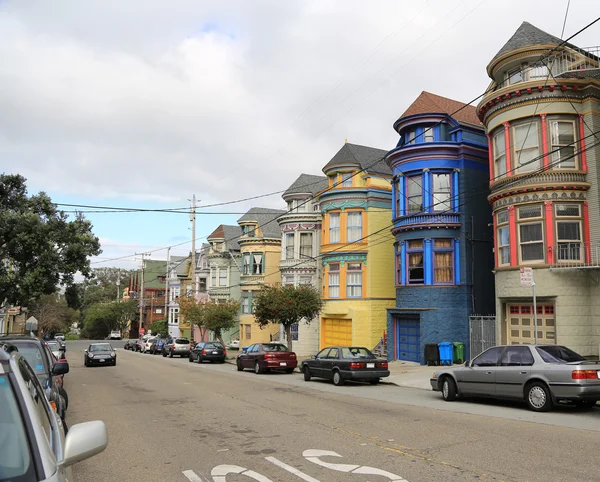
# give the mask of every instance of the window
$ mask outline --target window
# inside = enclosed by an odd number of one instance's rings
[[[340,263],[330,263],[329,266],[328,280],[329,292],[329,298],[340,298]]]
[[[329,241],[331,244],[340,242],[340,212],[333,212],[335,213],[330,213],[329,218]]]
[[[243,260],[242,265],[243,263],[242,270],[242,274],[247,275],[251,274],[251,254],[247,253],[246,252],[243,256]]]
[[[217,277],[216,268],[211,268],[211,287],[216,287],[217,285]]]
[[[453,243],[451,239],[435,239],[433,248],[434,248],[433,256],[434,266],[434,284],[454,284],[453,249]]]
[[[530,205],[518,208],[518,217],[519,221],[523,220],[538,219],[541,221],[537,222],[519,223],[519,237],[521,260],[522,262],[531,261],[542,261],[545,259],[544,252],[543,227],[542,218],[542,205]]]
[[[515,153],[515,162],[513,168],[519,173],[524,173],[539,169],[540,165],[538,134],[538,126],[537,122],[528,122],[514,127],[514,137],[513,142]]]
[[[206,278],[199,278],[198,282],[198,286],[199,292],[203,293],[206,292],[207,288],[207,282]]]
[[[291,200],[289,201],[287,201],[287,208],[288,212],[294,211],[293,210],[293,201]]]
[[[478,367],[488,367],[497,365],[500,352],[505,348],[501,347],[494,347],[487,350],[473,360],[473,366]]]
[[[424,128],[423,137],[423,142],[433,142],[434,140],[434,131],[433,126],[428,127]]]
[[[155,310],[155,314],[161,314],[163,313],[163,309],[161,308],[156,308]]]
[[[576,169],[575,154],[575,124],[571,121],[550,121],[551,139],[552,163],[553,168],[562,169]]]
[[[253,254],[252,257],[253,264],[252,267],[252,274],[262,274],[263,272],[263,255],[261,254]]]
[[[443,174],[433,174],[433,211],[447,211],[451,210],[451,176],[448,172]]]
[[[312,276],[300,276],[299,283],[301,285],[311,285],[312,283]]]
[[[541,346],[535,348],[538,353],[546,363],[558,363],[562,364],[565,363],[586,361],[585,358],[573,351],[563,346]]]
[[[533,357],[529,348],[524,346],[515,345],[507,347],[501,358],[500,362],[500,366],[529,366],[533,365],[534,361]]]
[[[344,187],[352,187],[352,182],[353,174],[349,172],[345,173],[342,173],[342,182],[341,186]]]
[[[492,181],[505,176],[507,172],[506,169],[506,149],[505,132],[503,127],[501,127],[498,132],[494,135],[493,140],[493,150],[494,166],[495,170],[494,174],[490,173],[492,177]]]
[[[300,258],[302,259],[307,258],[311,258],[313,254],[313,233],[300,233]]]
[[[408,257],[408,284],[424,284],[424,278],[423,240],[409,240],[407,249]]]
[[[508,211],[504,209],[496,213],[497,231],[498,257],[497,262],[499,266],[510,264],[510,232],[508,215]]]
[[[579,204],[569,203],[555,204],[557,243],[557,261],[581,261],[583,252],[582,248],[581,225],[581,212]]]
[[[362,212],[348,212],[347,221],[347,242],[354,242],[360,240],[362,237]]]
[[[412,213],[423,212],[423,205],[422,186],[421,182],[422,176],[417,176],[407,177],[407,210],[409,214]]]
[[[332,359],[338,359],[339,357],[339,349],[337,348],[332,348],[327,355],[327,357],[325,358]]]
[[[292,275],[285,275],[283,278],[283,284],[286,285],[294,285],[294,276]]]
[[[245,326],[245,338],[247,339],[251,339],[251,331],[252,325],[248,324],[247,324],[243,326]]]
[[[362,263],[348,263],[346,268],[347,272],[347,291],[346,296],[350,298],[358,298],[362,297]]]
[[[227,282],[228,276],[227,268],[219,268],[219,286],[227,286]]]
[[[318,359],[323,359],[327,358],[328,353],[330,352],[331,348],[327,347],[319,352],[316,357]]]
[[[249,308],[249,297],[246,295],[242,297],[242,314],[248,314],[250,313]]]
[[[405,143],[404,141],[404,145],[415,144],[416,140],[416,133],[414,129],[410,129],[412,130],[406,130],[404,133]]]
[[[509,71],[508,74],[508,80],[510,85],[511,85],[522,82],[524,80],[523,77],[523,73],[520,66],[517,68]]]
[[[294,245],[295,233],[286,233],[285,238],[285,255],[286,259],[294,259],[295,255]]]
[[[293,341],[298,341],[299,338],[298,333],[298,323],[295,323],[291,325],[290,329],[291,333],[291,337]]]
[[[313,207],[313,211],[316,212],[320,212],[321,208],[320,210],[320,205],[318,204],[314,204]]]

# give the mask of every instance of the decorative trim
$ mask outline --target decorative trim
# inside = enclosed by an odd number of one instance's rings
[[[548,169],[549,167],[548,145],[547,132],[546,114],[540,114],[541,121],[542,137],[543,157],[544,155],[543,162],[544,168]]]
[[[359,261],[363,262],[366,267],[367,263],[367,254],[349,254],[331,255],[323,254],[327,257],[322,260],[323,267],[327,266],[327,264],[334,262],[339,262],[343,267],[346,262]]]
[[[507,178],[513,176],[513,171],[511,161],[511,153],[510,134],[509,130],[510,126],[510,122],[504,122],[503,125],[504,125],[505,147],[506,174]]]
[[[492,205],[494,210],[504,207],[516,205],[530,202],[549,201],[582,201],[586,199],[585,195],[583,191],[562,191],[554,190],[549,192],[535,192],[532,194],[527,194],[508,196],[495,201]]]
[[[304,223],[288,223],[290,224],[285,224],[281,226],[281,230],[284,232],[305,230],[303,231],[315,231],[320,229],[319,225],[315,223],[310,224]]]
[[[591,254],[591,241],[590,228],[589,213],[589,209],[588,202],[584,200],[583,205],[583,211],[584,231],[585,249],[586,263],[592,263]]]
[[[344,200],[342,201],[333,201],[324,203],[321,207],[321,212],[324,214],[332,210],[340,209],[342,212],[349,208],[366,208],[367,204],[366,200]]]
[[[584,118],[583,114],[579,114],[579,131],[580,141],[581,163],[581,167],[584,172],[588,171],[586,150],[585,139]]]
[[[424,262],[423,266],[424,270],[424,285],[433,285],[433,253],[432,249],[433,243],[431,238],[426,238],[423,240],[424,258]]]

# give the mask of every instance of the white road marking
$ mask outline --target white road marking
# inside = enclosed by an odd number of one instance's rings
[[[244,475],[259,482],[273,482],[272,480],[260,474],[242,467],[234,465],[220,465],[213,468],[211,472],[211,476],[213,477],[213,482],[226,482],[226,476],[229,474],[237,474]]]
[[[289,472],[306,481],[307,482],[319,482],[319,481],[295,468],[285,463],[280,461],[274,457],[266,457],[265,459],[270,462]]]
[[[191,482],[204,482],[194,471],[190,470],[187,470],[182,472],[185,477]]]

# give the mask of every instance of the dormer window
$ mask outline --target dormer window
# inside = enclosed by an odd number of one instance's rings
[[[518,83],[523,82],[524,78],[523,77],[523,72],[520,66],[517,68],[513,69],[508,72],[508,80],[510,85],[512,85]]]
[[[425,128],[423,134],[423,142],[434,142],[434,131],[433,126],[431,126]]]
[[[405,145],[414,144],[415,144],[416,140],[416,131],[413,129],[409,130],[406,130],[404,135],[405,139]]]
[[[242,226],[242,231],[243,235],[250,237],[254,237],[255,235],[256,229],[257,229],[255,225],[246,225]]]
[[[293,209],[293,200],[292,202],[291,200],[287,202],[287,208],[288,212],[291,212]]]
[[[352,187],[352,173],[350,172],[345,172],[347,173],[342,173],[342,182],[341,187],[345,187],[344,188],[348,187]]]

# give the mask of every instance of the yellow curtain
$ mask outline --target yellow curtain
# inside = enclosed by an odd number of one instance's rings
[[[435,277],[434,282],[439,283],[450,283],[453,281],[452,278],[452,253],[435,253]]]

